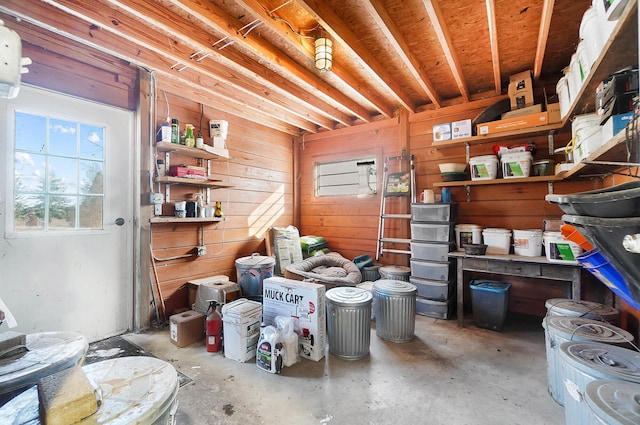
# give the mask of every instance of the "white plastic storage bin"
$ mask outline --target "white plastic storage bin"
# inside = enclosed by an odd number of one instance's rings
[[[455,245],[451,242],[434,242],[416,241],[412,240],[410,246],[412,258],[420,260],[439,261],[448,261],[448,253],[455,249]]]
[[[416,314],[441,319],[452,319],[454,302],[451,301],[453,300],[441,301],[432,300],[418,297],[416,299]]]
[[[474,180],[489,180],[497,178],[498,164],[498,158],[494,155],[484,155],[482,156],[473,157],[469,160],[471,179]]]
[[[409,281],[417,288],[417,296],[438,301],[445,301],[450,299],[455,295],[456,282],[452,279],[448,281],[441,281],[425,279],[412,276]]]
[[[460,224],[455,226],[456,241],[457,251],[464,251],[463,245],[468,244],[482,244],[482,227],[478,225],[472,224]]]
[[[587,157],[594,152],[603,144],[602,129],[600,125],[600,116],[593,114],[584,114],[575,117],[572,123],[572,135],[574,139],[573,159],[575,163],[579,163],[583,159]]]
[[[224,357],[241,362],[246,362],[255,357],[262,319],[262,304],[258,302],[242,298],[222,306],[224,341]]]
[[[516,255],[533,257],[542,255],[542,230],[537,229],[519,230],[514,229],[513,232],[514,248],[514,252]]]
[[[529,177],[531,168],[532,160],[531,152],[525,151],[527,152],[522,152],[506,153],[501,156],[502,171],[504,179]]]
[[[411,235],[413,240],[418,240],[436,242],[450,242],[454,229],[454,224],[451,222],[411,222]]]
[[[507,229],[497,228],[487,228],[482,231],[484,244],[487,244],[487,254],[500,254],[504,255],[509,254],[511,245],[511,231]]]
[[[411,276],[424,279],[433,280],[448,281],[453,275],[453,266],[451,262],[439,262],[418,260],[414,258],[410,259]]]
[[[434,203],[429,204],[427,203],[412,203],[411,206],[412,221],[417,222],[455,221],[457,208],[457,204],[447,203],[440,203],[442,204]]]
[[[543,241],[545,249],[546,258],[551,262],[562,263],[578,264],[577,258],[583,251],[581,247],[577,244],[564,238],[561,232],[552,232],[548,231],[543,233]]]

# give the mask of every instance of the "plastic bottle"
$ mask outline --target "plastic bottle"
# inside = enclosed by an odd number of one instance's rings
[[[217,309],[217,303],[214,299],[209,302],[209,307],[207,311],[206,326],[206,346],[208,352],[219,352],[222,346],[222,319]]]
[[[215,204],[214,217],[223,217],[223,213],[220,201],[216,201]]]
[[[282,341],[282,335],[276,327],[269,325],[267,327],[263,322],[261,325],[260,336],[257,347],[256,354],[256,363],[257,367],[271,373],[280,373],[283,363],[283,359],[284,345]]]
[[[204,195],[203,193],[196,193],[195,195],[198,208],[198,217],[202,218],[205,217]]]
[[[179,121],[176,119],[172,119],[171,124],[171,143],[178,144],[180,143],[180,138]]]
[[[191,124],[185,124],[185,146],[190,147],[195,147],[195,143],[194,126]]]

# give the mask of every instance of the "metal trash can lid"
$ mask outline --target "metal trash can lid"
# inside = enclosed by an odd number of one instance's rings
[[[236,266],[246,266],[250,267],[259,266],[257,267],[265,266],[269,267],[275,265],[275,258],[267,256],[262,256],[259,254],[255,253],[250,256],[239,258],[235,260]]]
[[[622,344],[626,342],[633,342],[634,336],[625,330],[604,322],[579,317],[563,316],[548,316],[543,319],[542,325],[544,329],[569,341],[582,341],[601,342],[611,344]]]
[[[376,294],[391,295],[411,295],[417,293],[417,287],[414,285],[408,282],[390,279],[382,279],[375,282],[373,286],[374,291]]]
[[[582,300],[577,300],[557,298],[546,300],[545,305],[550,315],[576,316],[598,320],[606,320],[609,322],[617,322],[619,318],[620,313],[618,309],[598,303]]]
[[[372,294],[367,290],[355,287],[337,287],[328,290],[325,295],[327,300],[336,305],[343,306],[363,306],[371,303],[373,298]]]
[[[595,380],[590,382],[586,385],[585,396],[585,402],[598,419],[608,424],[619,424],[630,425],[640,423],[640,385],[635,383],[613,380]]]
[[[566,363],[566,365],[574,368],[596,379],[618,379],[631,382],[640,383],[640,354],[636,351],[608,344],[593,342],[565,342],[560,345],[559,355]]]

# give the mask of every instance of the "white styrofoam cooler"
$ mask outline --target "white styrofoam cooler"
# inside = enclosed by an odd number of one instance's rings
[[[301,357],[316,361],[320,360],[324,357],[327,337],[326,330],[326,308],[325,289],[324,285],[271,276],[263,281],[263,320],[266,325],[275,325],[275,316],[294,317],[296,322],[295,328],[298,335],[299,348]]]

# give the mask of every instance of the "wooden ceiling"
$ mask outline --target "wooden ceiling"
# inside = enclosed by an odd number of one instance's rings
[[[531,68],[535,79],[548,85],[558,80],[577,44],[580,21],[592,0],[202,0],[1,0],[0,16],[28,42],[53,50],[60,49],[60,43],[47,43],[48,38],[34,35],[30,27],[39,27],[51,33],[51,39],[61,36],[110,54],[153,72],[157,81],[176,92],[194,94],[203,102],[292,134],[312,133],[369,122],[394,116],[402,109],[417,112],[505,94],[509,75]],[[323,33],[333,40],[333,70],[323,73],[315,70],[313,48],[314,39]]]

